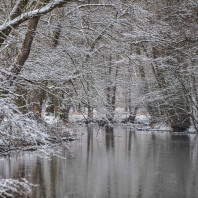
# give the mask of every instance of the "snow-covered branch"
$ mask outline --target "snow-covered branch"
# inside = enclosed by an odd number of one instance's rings
[[[2,25],[0,27],[0,39],[1,39],[5,40],[7,36],[7,32],[10,31],[11,28],[14,28],[26,21],[33,18],[43,15],[53,10],[58,7],[61,7],[68,2],[73,0],[55,0],[50,3],[42,7],[42,8],[31,11],[24,13],[23,13],[19,16],[8,22],[6,22]],[[2,45],[2,41],[1,40],[0,46]]]

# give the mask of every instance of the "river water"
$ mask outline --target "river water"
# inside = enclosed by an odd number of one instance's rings
[[[61,157],[51,155],[48,159],[39,157],[37,152],[27,152],[15,154],[12,157],[0,158],[0,175],[4,178],[27,178],[27,180],[35,184],[39,184],[39,186],[33,188],[32,198],[198,198],[198,142],[197,135],[181,135],[158,132],[138,131],[128,128],[119,127],[109,128],[109,127],[98,129],[94,127],[81,127],[78,128],[78,139],[70,144],[70,152],[62,147]]]

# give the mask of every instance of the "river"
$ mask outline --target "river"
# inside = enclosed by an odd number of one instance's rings
[[[77,128],[78,134],[78,139],[70,144],[70,152],[62,146],[61,157],[54,155],[50,155],[48,159],[40,157],[37,152],[21,152],[0,159],[0,175],[4,178],[25,178],[32,183],[40,185],[33,188],[32,198],[198,198],[198,142],[197,135],[182,135],[158,132],[138,131],[125,127],[103,128],[80,126]]]

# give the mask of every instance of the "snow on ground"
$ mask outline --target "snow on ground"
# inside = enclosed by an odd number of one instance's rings
[[[70,122],[76,122],[83,121],[87,116],[86,117],[81,114],[70,114],[69,117]]]
[[[149,123],[149,116],[144,114],[140,115],[141,114],[137,115],[136,116],[135,121],[142,124],[145,124]]]
[[[170,126],[165,123],[160,123],[156,124],[153,128],[153,129],[163,131],[171,131],[172,130]]]
[[[70,123],[71,122],[78,122],[83,121],[86,119],[87,119],[88,112],[86,108],[83,112],[79,112],[75,111],[76,112],[70,111],[69,116]],[[125,119],[129,116],[129,113],[124,110],[126,109],[118,107],[120,108],[116,108],[115,113],[115,120],[120,121],[124,120]],[[149,117],[148,113],[146,113],[139,111],[141,112],[137,112],[136,119],[135,118],[136,122],[138,122],[144,124],[149,122]],[[55,118],[53,114],[47,116],[45,115],[43,116],[44,120],[49,124],[56,124],[61,121],[57,118]],[[98,119],[105,118],[106,116],[104,113],[98,112],[95,110],[94,109],[93,114],[94,119]]]
[[[193,125],[191,125],[188,130],[190,133],[193,133],[197,131]]]
[[[49,124],[56,124],[58,122],[58,118],[56,118],[52,115],[47,115],[49,116],[44,115],[43,117],[44,121],[48,123]]]
[[[73,123],[77,122],[81,122],[87,119],[87,109],[85,109],[84,112],[76,112],[71,111],[69,114],[69,121]],[[148,113],[142,112],[144,111],[139,111],[136,116],[135,121],[141,124],[148,124],[149,122],[149,117]],[[115,113],[115,120],[120,121],[124,120],[125,119],[129,116],[129,113],[124,110],[126,109],[122,108],[116,108]],[[49,124],[56,124],[60,122],[60,120],[52,115],[47,115],[49,116],[44,115],[43,117],[45,121]],[[101,119],[106,117],[104,113],[103,114],[94,110],[93,115],[94,119]]]
[[[70,112],[69,117],[70,122],[77,122],[84,121],[87,117],[87,111],[85,108],[85,111],[81,113],[79,112]],[[124,110],[126,109],[122,108],[116,108],[115,113],[115,120],[120,121],[124,120],[125,119],[129,116],[129,113]],[[135,121],[141,124],[145,124],[149,123],[149,115],[146,113],[139,111],[141,112],[137,112],[136,118]],[[95,119],[99,119],[107,117],[103,114],[94,110],[93,114],[94,118]],[[53,118],[50,118],[49,117],[48,121],[52,120],[50,121],[53,122]]]

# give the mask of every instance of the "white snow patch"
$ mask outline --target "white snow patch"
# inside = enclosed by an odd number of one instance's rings
[[[165,131],[171,131],[172,130],[170,126],[165,123],[159,123],[155,125],[153,129]]]
[[[191,125],[188,130],[189,132],[193,133],[197,131],[193,125]]]
[[[136,115],[135,121],[143,124],[149,123],[149,116],[147,115]]]

